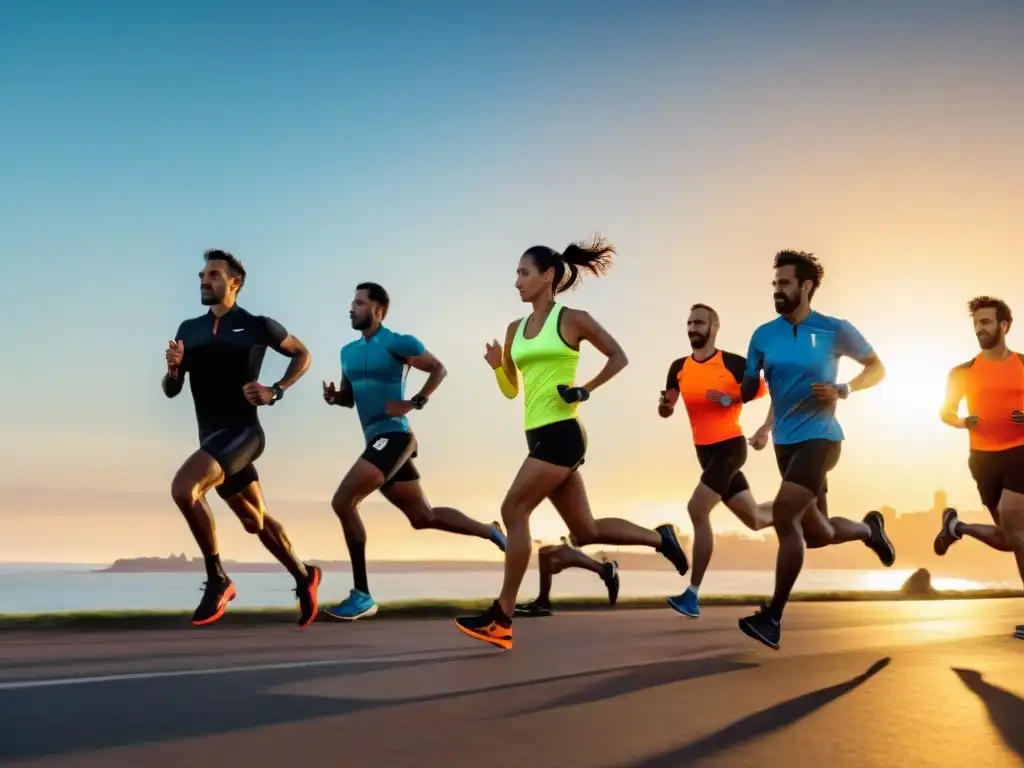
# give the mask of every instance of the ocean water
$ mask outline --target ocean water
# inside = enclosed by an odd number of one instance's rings
[[[0,613],[27,613],[74,610],[194,609],[200,599],[203,575],[199,573],[96,573],[91,571],[102,566],[72,565],[0,565]],[[501,571],[426,571],[418,573],[373,573],[370,563],[370,588],[378,602],[426,599],[487,599],[498,595],[502,576]],[[837,570],[806,570],[797,584],[797,591],[876,590],[898,589],[912,571],[882,569],[871,571]],[[295,605],[294,583],[284,571],[277,573],[232,573],[239,592],[233,607],[291,607]],[[774,575],[766,571],[716,571],[712,566],[702,586],[703,595],[770,594]],[[645,597],[675,594],[683,590],[689,580],[667,571],[621,571],[621,597]],[[551,596],[605,596],[604,586],[596,575],[573,568],[556,576]],[[343,598],[351,586],[351,575],[343,572],[325,572],[320,601],[325,605]],[[1019,585],[936,578],[932,582],[937,588],[965,590],[995,587],[1013,588]],[[519,598],[526,599],[536,595],[539,575],[531,569],[526,578]]]

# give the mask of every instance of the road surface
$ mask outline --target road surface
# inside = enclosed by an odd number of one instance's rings
[[[0,633],[0,764],[69,768],[131,766],[148,768],[371,765],[424,767],[481,764],[492,768],[710,766],[806,767],[1024,766],[1024,642],[1011,638],[1013,626],[1024,621],[1024,600],[922,603],[794,604],[787,611],[781,652],[774,652],[744,637],[735,626],[744,608],[710,608],[699,621],[688,621],[667,610],[609,611],[517,620],[517,648],[506,653],[475,642],[444,620],[366,620],[349,625],[320,620],[305,631],[284,627],[90,633]]]

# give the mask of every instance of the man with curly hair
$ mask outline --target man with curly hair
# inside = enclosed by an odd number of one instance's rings
[[[952,544],[966,535],[982,542],[995,550],[1014,553],[1021,577],[1024,582],[1024,410],[1024,354],[1014,352],[1007,347],[1006,336],[1012,326],[1013,318],[1010,308],[1003,300],[989,296],[979,296],[969,302],[968,307],[981,350],[976,357],[954,368],[948,376],[946,398],[940,413],[942,420],[951,427],[969,430],[968,466],[977,485],[981,499],[993,518],[994,525],[964,523],[960,521],[956,509],[949,508],[944,511],[942,527],[934,543],[935,554],[944,556]],[[966,398],[968,416],[961,418],[958,413],[960,404]],[[1015,632],[1015,638],[1024,639],[1024,625],[1018,625]]]
[[[892,566],[896,552],[885,531],[883,515],[877,511],[869,512],[861,522],[827,515],[827,475],[838,464],[844,435],[836,416],[837,402],[856,392],[879,384],[886,370],[870,344],[850,322],[813,311],[810,305],[825,272],[813,254],[785,249],[775,254],[773,295],[777,318],[757,328],[750,341],[741,395],[744,403],[757,396],[762,370],[772,401],[773,418],[772,437],[782,481],[771,511],[779,543],[774,594],[769,605],[738,622],[742,632],[774,649],[779,649],[782,613],[803,566],[805,545],[815,548],[859,540],[875,552],[884,566]],[[844,355],[863,365],[863,370],[848,383],[837,383],[838,361]]]

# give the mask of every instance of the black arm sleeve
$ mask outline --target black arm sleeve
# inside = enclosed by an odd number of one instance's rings
[[[665,390],[675,389],[679,391],[679,384],[678,377],[681,371],[686,358],[685,356],[672,362],[668,371],[666,379]]]
[[[746,358],[732,353],[723,351],[723,365],[734,378],[737,384],[742,385],[745,375],[747,363]]]
[[[741,399],[743,403],[751,402],[756,397],[760,387],[760,376],[744,376],[740,385]]]
[[[351,384],[347,378],[343,375],[341,380],[338,397],[336,403],[342,407],[351,408],[355,406],[354,393]]]
[[[269,317],[262,317],[264,325],[264,337],[266,345],[276,351],[281,352],[281,344],[288,338],[289,334],[283,325],[277,321]]]

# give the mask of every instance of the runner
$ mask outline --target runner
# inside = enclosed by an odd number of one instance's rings
[[[553,576],[568,568],[580,568],[598,574],[602,580],[608,593],[609,604],[614,607],[617,601],[620,583],[617,561],[597,560],[588,556],[578,548],[571,536],[563,537],[561,545],[546,545],[539,548],[538,555],[540,578],[540,590],[537,598],[529,603],[516,605],[514,615],[536,617],[553,615],[550,597]]]
[[[942,527],[933,545],[937,555],[944,556],[951,545],[965,535],[977,539],[995,550],[1014,553],[1020,575],[1024,582],[1024,410],[1024,355],[1009,350],[1005,338],[1014,320],[1009,306],[1002,300],[987,296],[971,299],[968,305],[981,351],[975,358],[953,369],[948,378],[946,399],[941,412],[941,419],[950,426],[969,430],[968,466],[977,485],[981,499],[993,518],[995,525],[963,523],[954,508],[944,510]],[[966,398],[968,417],[962,418],[958,415],[959,405]],[[1024,625],[1016,627],[1015,636],[1024,640]]]
[[[690,586],[680,595],[668,598],[669,606],[688,618],[699,618],[699,589],[713,553],[714,535],[710,519],[711,512],[721,500],[750,530],[759,531],[772,525],[772,502],[758,505],[741,470],[746,461],[748,442],[739,423],[741,411],[740,386],[748,363],[743,357],[716,348],[716,340],[720,325],[718,313],[708,305],[699,303],[692,306],[687,323],[687,331],[693,354],[674,361],[670,366],[658,408],[659,416],[670,418],[681,395],[689,417],[693,439],[702,472],[701,478],[688,503],[688,510],[694,529],[691,580]],[[749,440],[749,445],[760,451],[767,444],[773,415],[769,408],[768,418]],[[762,378],[755,397],[762,397],[768,392]]]
[[[883,515],[876,511],[869,512],[861,522],[827,516],[827,475],[838,464],[844,435],[835,414],[837,401],[880,383],[886,372],[874,350],[851,323],[813,311],[809,305],[823,278],[823,269],[811,253],[783,250],[775,256],[774,302],[779,317],[759,327],[752,336],[741,391],[743,403],[753,400],[760,388],[759,374],[763,369],[773,403],[772,435],[782,482],[773,504],[773,519],[779,542],[774,595],[769,605],[738,623],[743,632],[774,649],[779,648],[783,610],[803,566],[805,543],[813,548],[859,540],[874,551],[887,568],[895,561],[895,550],[885,531]],[[845,355],[865,366],[848,384],[836,384],[838,360]]]
[[[456,618],[458,628],[470,636],[505,649],[513,648],[512,619],[517,594],[532,554],[528,517],[545,498],[551,501],[580,546],[598,544],[648,546],[667,558],[682,576],[689,568],[674,526],[665,524],[652,531],[622,519],[594,519],[579,468],[584,462],[587,445],[586,433],[577,417],[577,406],[627,365],[626,355],[612,336],[587,312],[567,308],[555,301],[555,296],[578,284],[582,270],[599,277],[610,265],[615,249],[598,238],[592,244],[572,244],[561,254],[546,246],[532,246],[519,260],[516,284],[521,300],[534,306],[531,314],[508,325],[503,352],[497,341],[487,345],[485,357],[494,371],[501,392],[511,400],[519,391],[517,370],[522,371],[525,402],[524,415],[528,454],[501,507],[508,537],[504,580],[499,598],[482,614]],[[574,384],[582,341],[587,340],[608,359],[600,373],[583,387]]]
[[[377,613],[377,604],[370,594],[365,558],[366,533],[358,512],[358,504],[377,490],[406,516],[415,530],[433,529],[490,540],[504,552],[505,537],[498,522],[487,526],[450,507],[431,507],[424,494],[413,459],[417,454],[417,442],[405,416],[413,410],[421,410],[446,376],[446,369],[415,336],[398,334],[383,325],[391,298],[382,286],[370,282],[358,284],[350,310],[351,326],[362,333],[360,338],[343,346],[340,356],[342,376],[340,385],[323,383],[323,397],[328,404],[356,408],[367,446],[340,484],[331,503],[342,525],[352,565],[354,586],[347,598],[324,611],[334,618],[351,621]],[[404,375],[409,367],[429,374],[421,391],[410,399],[404,400]]]
[[[298,560],[281,525],[267,513],[255,464],[265,448],[265,436],[256,410],[260,406],[273,406],[306,372],[312,359],[305,346],[274,319],[251,314],[237,305],[237,296],[246,281],[246,269],[230,252],[211,249],[204,254],[204,268],[199,272],[201,303],[211,308],[206,314],[183,322],[165,353],[167,372],[162,381],[163,393],[171,399],[181,393],[187,373],[199,430],[200,449],[186,460],[172,481],[172,497],[182,512],[203,555],[207,574],[203,597],[193,616],[193,625],[206,625],[219,619],[238,592],[221,563],[212,514],[205,496],[214,487],[248,532],[254,534],[295,579],[300,613],[298,624],[304,628],[314,620],[318,609],[317,592],[322,578],[321,569]],[[291,359],[283,377],[269,388],[257,382],[267,346]]]

